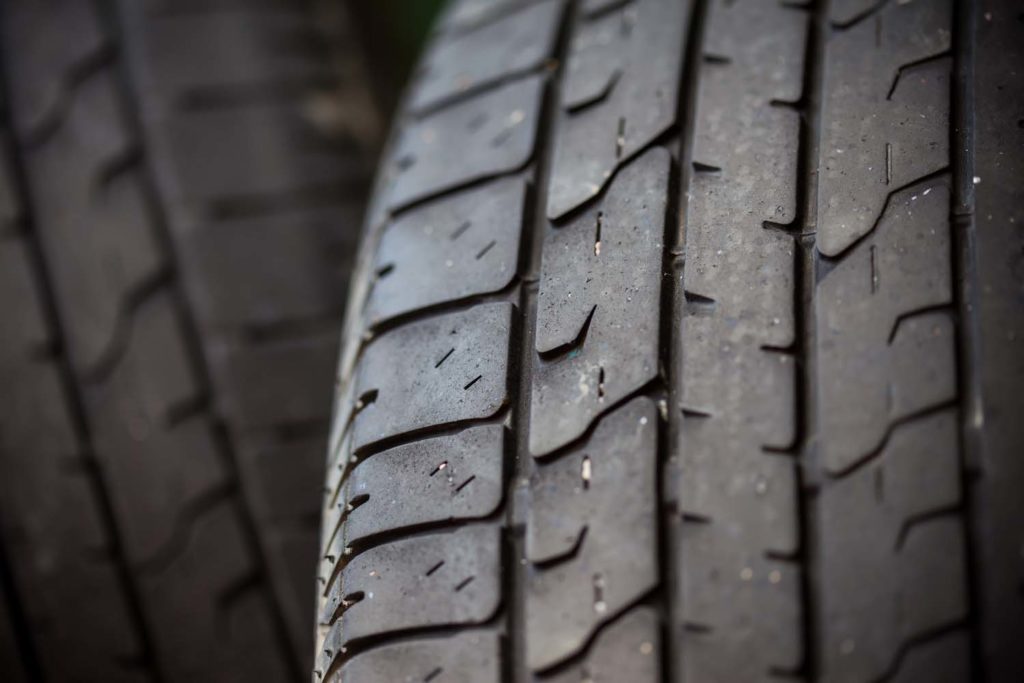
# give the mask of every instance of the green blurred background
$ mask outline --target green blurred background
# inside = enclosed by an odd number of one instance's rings
[[[355,35],[366,58],[372,89],[380,111],[389,120],[405,85],[410,76],[436,17],[445,4],[445,0],[345,0],[345,4],[356,28]]]

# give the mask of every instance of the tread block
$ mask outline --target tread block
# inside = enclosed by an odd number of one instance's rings
[[[69,1],[44,4],[28,0],[16,0],[6,3],[4,14],[4,32],[5,58],[17,66],[7,70],[10,81],[9,101],[14,125],[19,138],[37,134],[44,128],[57,122],[64,116],[73,94],[76,77],[95,65],[109,45],[92,4]]]
[[[879,447],[893,423],[955,398],[956,390],[953,325],[948,313],[935,308],[952,303],[949,222],[950,193],[945,181],[936,179],[894,194],[875,231],[848,254],[819,283],[815,306],[818,323],[817,348],[820,376],[830,380],[821,384],[818,403],[820,418],[818,445],[824,467],[831,473],[841,472]]]
[[[436,679],[445,683],[498,683],[502,680],[500,639],[497,634],[483,631],[468,631],[453,636],[428,638],[386,645],[358,654],[344,664],[336,674],[326,679],[330,683],[393,683],[397,681],[431,681]]]
[[[829,19],[833,25],[844,26],[851,24],[859,19],[867,17],[873,10],[877,10],[880,4],[877,0],[836,0],[829,5]]]
[[[447,7],[444,23],[447,29],[455,33],[471,30],[477,28],[533,3],[538,0],[453,0]]]
[[[794,464],[787,456],[764,453],[741,423],[740,418],[684,416],[680,448],[680,480],[678,486],[679,507],[685,513],[719,528],[704,533],[721,533],[722,552],[727,552],[726,546],[747,547],[753,552],[770,552],[783,555],[795,553],[799,547],[797,512],[798,492]],[[769,386],[781,388],[775,396],[791,404],[793,377],[791,361],[782,379],[767,378]],[[741,393],[743,384],[722,385],[733,387]],[[722,378],[723,383],[733,378]]]
[[[731,521],[703,523],[683,520],[678,562],[687,568],[682,574],[681,597],[687,658],[683,660],[684,675],[693,680],[726,681],[771,681],[775,670],[795,670],[802,660],[800,572],[796,564],[771,557],[756,543],[747,540],[731,541]]]
[[[324,482],[323,457],[327,442],[322,433],[310,437],[281,439],[254,437],[236,439],[235,455],[240,467],[245,473],[247,490],[256,518],[270,523],[307,520],[321,511],[319,496]]]
[[[960,469],[956,411],[948,410],[899,427],[877,458],[841,479],[825,481],[820,496],[820,579],[829,589],[822,594],[822,681],[880,680],[896,660],[902,647],[910,640],[966,617],[966,558],[959,513],[940,515],[960,504]]]
[[[737,3],[726,0],[713,0],[709,5],[702,51],[705,59],[699,77],[701,89],[710,79],[709,88],[698,96],[707,112],[714,102],[732,102],[739,105],[729,118],[719,121],[738,132],[748,132],[737,128],[736,116],[745,116],[752,125],[762,125],[750,112],[749,108],[760,108],[772,101],[793,103],[800,99],[803,89],[805,50],[807,36],[808,12],[796,6],[765,1]],[[743,145],[725,143],[707,117],[698,116],[698,147],[708,140],[716,140],[719,144],[713,158],[728,162],[732,157],[743,158]],[[793,145],[769,161],[787,163],[797,153],[795,139]],[[709,64],[709,59],[726,58],[727,64]],[[767,125],[765,130],[777,135],[778,131]],[[793,185],[791,172],[784,180]],[[732,87],[722,81],[734,81]]]
[[[713,463],[719,456],[730,459],[740,472],[759,467],[757,462],[763,459],[762,448],[785,449],[791,445],[795,437],[796,411],[795,360],[786,353],[765,350],[759,343],[759,335],[772,332],[733,315],[723,306],[707,315],[699,304],[686,310],[683,320],[683,349],[681,405],[684,415],[684,439],[695,443],[708,442],[714,454],[707,454],[712,460],[705,463],[724,473],[728,467],[725,462]],[[689,454],[692,467],[701,460],[701,446]],[[729,455],[717,451],[729,448]]]
[[[417,120],[404,127],[395,143],[392,157],[383,168],[388,206],[395,209],[475,181],[517,170],[529,161],[533,153],[545,81],[545,76],[537,75],[516,80]]]
[[[188,110],[163,120],[162,148],[166,155],[165,162],[175,181],[163,188],[168,201],[177,204],[183,220],[194,222],[235,212],[235,206],[259,205],[276,197],[287,199],[361,181],[365,171],[361,164],[340,158],[327,136],[315,127],[301,109],[301,102],[258,101],[249,103],[243,108]],[[174,222],[171,229],[180,230],[182,222]]]
[[[376,274],[366,306],[366,314],[370,326],[419,309],[498,291],[509,285],[515,277],[523,223],[526,187],[522,179],[507,179],[486,184],[482,187],[447,197],[403,215],[384,229],[376,254],[375,267]]]
[[[638,607],[626,613],[599,633],[582,661],[550,677],[543,678],[544,683],[579,683],[584,680],[599,683],[627,682],[632,683],[656,683],[661,680],[660,627],[657,613],[652,609],[645,607]]]
[[[371,343],[360,362],[355,380],[358,411],[353,422],[353,448],[357,451],[382,440],[428,428],[489,417],[497,413],[508,402],[509,348],[514,306],[508,303],[480,304],[468,310],[419,321],[388,332]]]
[[[598,14],[620,4],[625,4],[631,0],[582,0],[580,6],[584,17],[590,17]]]
[[[153,227],[146,218],[149,214],[141,178],[134,165],[120,166],[133,147],[119,102],[113,71],[107,68],[79,85],[60,124],[44,143],[27,151],[26,163],[35,222],[61,310],[71,359],[79,370],[90,370],[112,351],[121,325],[127,325],[128,300],[160,274],[165,264]]]
[[[325,647],[336,652],[354,641],[403,630],[433,626],[478,624],[490,619],[501,602],[501,529],[496,526],[474,525],[447,532],[414,537],[374,547],[352,558],[342,570],[340,579],[331,587],[320,613],[320,624],[332,625]]]
[[[676,0],[637,0],[621,9],[589,21],[580,22],[571,41],[561,105],[564,111],[558,123],[547,209],[548,218],[559,218],[598,194],[618,167],[635,155],[676,122],[679,83],[690,3]]]
[[[235,506],[226,502],[211,509],[194,521],[187,546],[167,564],[139,576],[140,591],[149,612],[157,661],[168,680],[287,680],[283,646],[276,647],[269,605],[255,587],[239,591],[238,586],[250,583],[257,568],[243,535],[242,521]],[[196,599],[196,595],[211,596],[207,599]]]
[[[359,207],[354,203],[336,208],[295,212],[269,217],[219,221],[215,224],[201,223],[184,229],[177,243],[190,302],[194,305],[195,317],[205,329],[219,331],[226,328],[279,329],[291,322],[339,316],[344,305],[340,298],[350,273],[343,265],[356,246]]]
[[[658,412],[652,400],[637,398],[602,419],[592,436],[584,443],[550,463],[538,465],[530,483],[531,506],[527,517],[526,558],[532,563],[526,587],[526,658],[531,669],[541,670],[561,662],[580,650],[591,635],[601,626],[657,585],[657,492],[656,488]]]
[[[666,149],[652,149],[623,170],[600,203],[561,227],[549,227],[545,238],[538,303],[536,349],[542,357],[537,362],[531,405],[530,450],[536,456],[546,454],[582,435],[597,416],[657,376],[660,295],[670,159]],[[559,357],[542,360],[545,354]]]
[[[763,221],[786,224],[795,217],[799,113],[773,104],[780,101],[796,101],[800,97],[807,24],[807,13],[775,3],[738,3],[714,2],[709,9],[704,61],[700,66],[693,158],[696,169],[691,181],[686,230],[685,291],[715,301],[715,318],[736,319],[737,339],[745,333],[756,335],[758,344],[782,348],[793,342],[793,295],[794,249],[792,237],[763,229]]]
[[[163,292],[147,302],[134,316],[129,345],[109,378],[85,395],[93,425],[93,443],[108,480],[126,555],[133,564],[149,560],[161,552],[175,536],[178,516],[186,503],[226,483],[228,474],[208,422],[201,414],[190,414],[182,420],[175,417],[180,407],[192,404],[202,391],[170,298]]]
[[[385,531],[405,530],[423,524],[485,517],[498,509],[503,497],[505,430],[501,425],[488,425],[465,430],[455,435],[421,440],[374,455],[353,469],[347,489],[348,505],[353,506],[346,522],[345,539],[350,544]]]
[[[915,645],[907,651],[897,670],[890,680],[894,683],[917,683],[924,681],[931,683],[960,683],[971,679],[970,650],[968,635],[965,631],[956,631],[929,642]]]
[[[251,8],[251,3],[236,4],[210,13],[184,12],[178,15],[150,16],[140,24],[145,40],[138,41],[144,50],[143,59],[156,76],[146,83],[151,95],[156,94],[170,106],[202,107],[205,102],[191,99],[192,95],[231,95],[247,89],[252,93],[258,88],[301,91],[318,80],[325,81],[331,77],[313,51],[294,47],[316,40],[307,17],[288,6]]]
[[[219,390],[217,398],[221,412],[235,429],[286,427],[292,424],[311,424],[328,419],[333,385],[331,373],[324,370],[331,368],[337,357],[337,340],[333,331],[307,335],[256,345],[209,343],[210,371]]]
[[[525,7],[477,28],[436,43],[427,53],[420,65],[420,71],[411,92],[410,110],[423,110],[451,100],[462,94],[496,82],[501,79],[539,68],[552,53],[564,4],[559,0],[546,0]]]
[[[949,58],[921,64],[916,63],[948,52],[951,47],[952,0],[930,0],[910,3],[888,3],[871,18],[833,35],[827,46],[823,100],[819,168],[817,249],[827,256],[837,256],[870,231],[878,219],[891,192],[948,165],[950,68]]]

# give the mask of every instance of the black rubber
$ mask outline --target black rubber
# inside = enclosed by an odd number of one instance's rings
[[[0,301],[6,314],[0,332],[0,678],[6,681],[304,681],[310,668],[318,512],[336,340],[373,154],[376,119],[340,8],[328,2],[179,0],[9,0],[1,11],[4,108],[0,161]]]
[[[459,0],[441,21],[396,125],[374,195],[344,334],[324,508],[317,681],[617,681],[1018,681],[1024,676],[1023,460],[1024,324],[1024,206],[1022,17],[1011,1],[779,0]]]

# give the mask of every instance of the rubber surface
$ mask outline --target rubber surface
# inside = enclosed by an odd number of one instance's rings
[[[1022,171],[1014,145],[1021,135],[1020,15],[1010,2],[834,0],[830,2],[618,0],[460,0],[439,24],[379,174],[344,335],[324,501],[316,681],[516,681],[1015,681],[1022,677],[1024,625],[1020,458],[1021,324]]]
[[[328,6],[302,2],[10,1],[2,9],[4,108],[0,161],[0,296],[6,315],[0,336],[0,506],[3,544],[0,590],[0,678],[18,681],[284,681],[304,678],[309,669],[316,534],[336,335],[372,156],[373,116],[350,49],[338,34],[346,28]]]

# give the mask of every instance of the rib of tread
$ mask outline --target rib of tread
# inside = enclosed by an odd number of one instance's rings
[[[381,170],[382,219],[368,218],[372,233],[363,299],[348,311],[349,323],[363,331],[388,326],[381,331],[349,339],[347,353],[356,359],[340,380],[332,422],[321,539],[319,624],[314,680],[390,680],[417,675],[424,680],[497,681],[507,665],[504,651],[496,646],[495,617],[504,600],[503,520],[510,437],[506,422],[520,313],[510,301],[518,300],[521,236],[529,209],[527,188],[535,178],[534,152],[545,74],[521,76],[489,70],[503,65],[495,62],[474,77],[501,83],[454,98],[437,100],[444,103],[418,118],[407,112],[406,134],[394,143]],[[436,70],[457,62],[487,24],[439,35],[435,42]],[[539,38],[531,64],[548,58],[557,26],[546,27],[552,37]],[[562,3],[548,1],[522,9],[531,16],[556,16]],[[450,163],[441,158],[455,141],[464,163]],[[494,21],[516,23],[518,10]]]
[[[797,671],[802,663],[800,564],[789,560],[800,552],[795,463],[786,455],[766,452],[789,449],[796,437],[795,359],[785,350],[794,345],[794,282],[796,245],[792,236],[763,226],[792,224],[796,216],[798,113],[775,103],[800,101],[808,19],[804,10],[769,1],[731,4],[717,1],[709,2],[696,77],[698,82],[685,233],[684,310],[677,343],[681,345],[679,471],[676,500],[683,519],[677,559],[680,582],[683,681],[766,680],[779,671]]]
[[[970,657],[961,628],[968,616],[967,561],[962,514],[962,465],[956,403],[959,397],[956,374],[950,178],[941,171],[949,166],[950,60],[941,56],[951,47],[951,1],[936,0],[908,5],[888,3],[831,36],[826,45],[819,168],[817,249],[821,256],[814,296],[817,371],[815,443],[822,475],[816,504],[818,583],[828,588],[820,594],[820,677],[824,681],[871,680],[937,680],[968,670]],[[848,3],[833,7],[833,19],[852,13]],[[904,64],[917,64],[900,79]],[[877,115],[862,117],[869,106]]]

